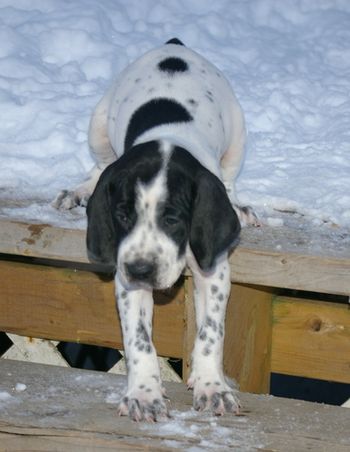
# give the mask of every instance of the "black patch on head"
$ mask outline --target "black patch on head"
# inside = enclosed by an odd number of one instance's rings
[[[177,38],[173,38],[169,40],[165,43],[168,44],[174,44],[184,46],[183,42],[181,41]]]
[[[179,103],[172,99],[164,98],[156,98],[142,105],[135,111],[130,120],[126,133],[124,145],[124,150],[127,151],[132,147],[137,138],[145,132],[155,127],[165,124],[188,122],[192,121],[193,118],[186,108]]]
[[[187,62],[180,58],[176,57],[168,57],[160,62],[158,65],[158,69],[163,72],[165,72],[170,75],[174,75],[176,73],[182,73],[188,71],[189,68]]]
[[[169,195],[161,209],[159,210],[157,219],[159,227],[176,243],[179,249],[179,256],[183,255],[188,241],[199,265],[204,271],[212,268],[218,255],[230,248],[240,233],[240,225],[237,215],[232,207],[223,184],[218,178],[205,168],[185,149],[175,146],[167,166],[167,190]]]
[[[163,164],[158,142],[153,141],[135,146],[104,170],[88,203],[87,210],[88,221],[87,236],[87,246],[90,260],[106,265],[106,270],[113,270],[116,263],[118,248],[122,240],[133,228],[136,222],[135,200],[136,196],[135,190],[138,181],[148,184],[159,172]]]

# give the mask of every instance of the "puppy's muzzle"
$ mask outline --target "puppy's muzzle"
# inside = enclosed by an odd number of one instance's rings
[[[153,260],[139,259],[132,262],[125,263],[125,267],[128,278],[132,281],[138,282],[144,282],[152,284],[155,280],[157,269],[156,263]]]

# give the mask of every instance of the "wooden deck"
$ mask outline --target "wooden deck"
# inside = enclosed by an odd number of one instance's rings
[[[165,384],[171,401],[171,420],[155,424],[136,423],[116,415],[116,404],[125,387],[126,381],[124,377],[102,373],[4,360],[0,360],[0,450],[15,450],[56,451],[62,450],[79,451],[116,450],[120,451],[139,450],[164,451],[180,450],[195,451],[211,450],[270,451],[291,451],[344,452],[350,450],[350,409],[264,396],[242,394],[243,409],[241,416],[214,417],[208,413],[196,413],[191,407],[192,395],[183,384],[173,383]]]
[[[231,256],[232,289],[227,311],[224,362],[226,374],[237,379],[243,391],[268,394],[271,372],[340,382],[350,383],[349,363],[350,349],[350,310],[346,300],[350,293],[350,233],[334,226],[313,226],[300,216],[284,215],[284,225],[278,227],[244,228],[239,245]],[[86,254],[85,231],[36,223],[27,223],[1,218],[0,223],[0,271],[2,278],[0,289],[0,331],[32,337],[105,346],[121,349],[123,345],[120,327],[116,313],[113,279],[99,272],[103,269],[90,264]],[[178,286],[169,291],[157,293],[154,320],[154,341],[158,354],[162,356],[182,359],[184,380],[189,376],[191,353],[196,330],[192,294],[192,278],[188,271]],[[324,298],[284,297],[279,291],[286,288],[327,294]],[[331,299],[338,294],[344,297]]]

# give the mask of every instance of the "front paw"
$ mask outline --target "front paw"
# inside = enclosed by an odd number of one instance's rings
[[[137,422],[141,421],[154,422],[166,420],[170,417],[169,414],[167,404],[168,399],[162,393],[160,389],[155,390],[145,385],[140,385],[138,389],[133,391],[129,391],[123,399],[119,402],[118,409],[118,414],[121,416],[128,416],[133,420]]]
[[[211,411],[216,415],[223,415],[226,413],[233,413],[238,414],[241,406],[238,396],[238,392],[233,381],[226,379],[225,380],[219,379],[208,379],[201,377],[197,378],[190,378],[188,382],[189,388],[193,388],[194,393],[193,396],[193,405],[195,410],[199,411],[203,411],[207,410]]]
[[[78,206],[86,206],[90,195],[86,193],[82,193],[77,190],[73,191],[66,190],[62,190],[56,197],[52,204],[53,207],[59,210],[69,210]]]

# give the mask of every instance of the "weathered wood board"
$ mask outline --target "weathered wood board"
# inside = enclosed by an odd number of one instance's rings
[[[0,330],[26,336],[98,345],[119,349],[123,348],[122,336],[115,301],[113,280],[103,282],[98,275],[94,273],[66,268],[61,268],[17,262],[0,261],[0,273],[2,280],[0,287]],[[183,357],[183,340],[182,335],[184,319],[184,286],[175,286],[171,290],[155,293],[156,304],[154,310],[154,341],[159,354],[163,356]]]
[[[243,405],[242,416],[225,415],[219,418],[207,413],[196,413],[191,407],[192,394],[181,384],[167,384],[166,388],[171,401],[171,420],[154,424],[136,423],[116,415],[116,404],[125,387],[126,381],[124,377],[96,372],[85,371],[4,360],[0,360],[0,450],[16,450],[55,451],[59,450],[80,451],[115,450],[121,451],[138,450],[166,451],[179,450],[199,451],[208,450],[231,450],[250,451],[254,450],[277,451],[291,451],[344,452],[350,450],[350,409],[264,396],[241,394]]]
[[[273,304],[272,352],[271,361],[271,367],[273,372],[339,382],[350,383],[350,305],[299,299],[284,297],[275,297]]]
[[[260,228],[247,227],[242,230],[240,243],[231,256],[232,280],[236,282],[266,286],[346,295],[350,295],[350,231],[330,226],[312,226],[303,219],[285,215],[283,227],[272,227],[265,225]],[[88,263],[85,242],[85,231],[58,227],[45,224],[30,224],[12,220],[0,219],[0,253],[79,263]]]

